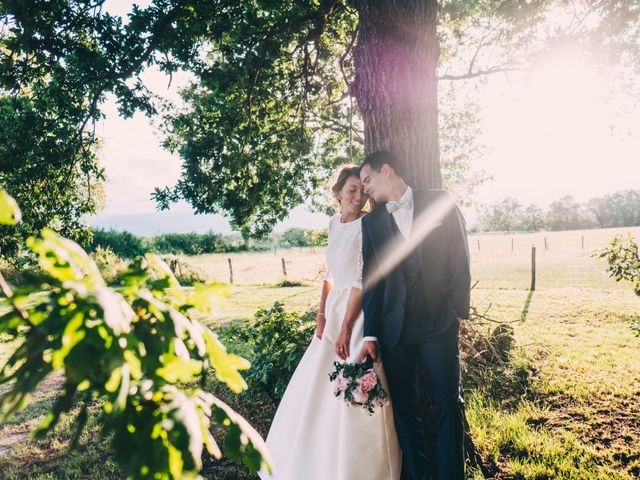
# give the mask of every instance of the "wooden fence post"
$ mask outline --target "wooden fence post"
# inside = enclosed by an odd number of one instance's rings
[[[233,284],[234,282],[233,273],[232,262],[231,258],[228,258],[229,274],[230,280],[230,284]]]
[[[584,248],[584,235],[582,235],[581,244],[583,250]]]
[[[477,241],[478,251],[480,251],[480,241],[478,238]]]
[[[286,269],[285,260],[284,258],[281,258],[281,261],[283,274],[286,278],[287,274]]]
[[[511,251],[513,254],[514,248],[514,239],[512,236],[511,243]]]
[[[536,287],[536,249],[535,244],[533,247],[532,245],[531,264],[531,290],[534,291]]]
[[[547,237],[544,237],[545,252],[547,249],[548,251],[548,248]]]

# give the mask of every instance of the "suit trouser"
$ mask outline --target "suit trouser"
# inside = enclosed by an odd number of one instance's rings
[[[398,437],[403,454],[402,480],[424,480],[428,478],[429,470],[423,421],[420,406],[419,371],[424,372],[430,392],[434,416],[433,420],[436,432],[436,450],[435,455],[438,480],[464,480],[464,457],[463,446],[464,424],[460,391],[460,362],[458,342],[458,330],[457,326],[439,336],[433,337],[420,343],[414,343],[401,340],[395,348],[387,349],[383,346],[381,352],[385,370],[388,379]]]

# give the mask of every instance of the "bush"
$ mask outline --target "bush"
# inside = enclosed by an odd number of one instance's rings
[[[119,257],[127,259],[133,259],[148,252],[148,248],[146,248],[142,239],[126,231],[95,229],[92,233],[92,239],[90,243],[84,247],[90,252],[93,252],[100,248],[108,249]]]
[[[608,264],[607,270],[611,277],[618,281],[624,280],[632,283],[635,293],[640,296],[640,259],[638,247],[630,233],[626,236],[619,235],[610,240],[609,245],[604,249],[596,253],[595,256],[605,259]]]
[[[617,281],[623,280],[631,283],[637,296],[640,296],[640,258],[638,246],[631,235],[631,233],[626,236],[619,235],[610,240],[609,245],[604,249],[595,253],[594,256],[605,259],[608,263],[607,270],[610,276]],[[640,316],[633,316],[631,322],[631,326],[638,336],[640,336]]]
[[[128,262],[120,258],[112,251],[108,248],[98,247],[95,251],[90,254],[90,256],[96,264],[104,280],[110,285],[114,284],[118,282],[118,272],[126,268],[128,264]]]
[[[277,302],[269,309],[261,309],[256,312],[254,322],[246,325],[228,327],[225,336],[232,341],[245,341],[252,347],[251,367],[245,377],[252,388],[259,388],[275,398],[281,398],[295,369],[299,363],[311,340],[315,330],[316,310],[311,310],[303,314],[298,312],[285,312],[282,302]]]
[[[326,246],[328,241],[328,231],[325,229],[317,229],[319,230],[296,228],[291,228],[282,233],[280,240],[280,244],[282,248],[301,247],[311,247]]]
[[[195,267],[176,256],[162,256],[161,258],[168,264],[179,282],[183,285],[193,285],[196,283],[207,283],[207,276]]]
[[[42,273],[37,263],[37,258],[27,251],[21,250],[15,255],[10,258],[0,257],[0,272],[5,279],[10,285],[15,286],[39,277]]]
[[[285,279],[275,284],[276,287],[284,288],[297,287],[305,286],[306,285],[302,282],[297,280],[291,280]]]

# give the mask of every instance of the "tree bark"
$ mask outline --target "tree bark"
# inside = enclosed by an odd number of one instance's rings
[[[356,72],[350,91],[357,101],[364,125],[365,154],[382,149],[388,150],[396,154],[403,167],[402,175],[412,187],[442,188],[438,134],[437,89],[436,71],[439,54],[439,47],[436,31],[436,18],[437,2],[433,0],[362,0],[357,2],[360,24],[356,45],[353,52]]]
[[[356,45],[353,52],[356,73],[354,81],[350,86],[350,94],[356,98],[364,126],[365,155],[377,150],[388,150],[395,154],[401,164],[400,174],[410,186],[420,188],[442,188],[440,161],[436,72],[439,55],[439,44],[436,32],[437,0],[358,0],[359,28]],[[476,450],[465,417],[465,453],[470,464],[479,467],[486,474],[486,469]],[[421,384],[422,408],[426,419],[431,416],[427,385],[423,377]],[[429,454],[434,454],[435,434],[432,422],[424,421]],[[435,474],[435,462],[432,456],[432,475]]]

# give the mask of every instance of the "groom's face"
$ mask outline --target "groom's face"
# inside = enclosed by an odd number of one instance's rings
[[[378,172],[366,163],[360,170],[360,178],[364,188],[364,192],[372,198],[378,203],[380,203],[388,201],[391,188],[391,179],[388,170],[390,167],[388,165],[384,164]]]

